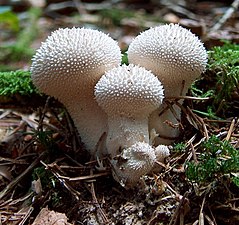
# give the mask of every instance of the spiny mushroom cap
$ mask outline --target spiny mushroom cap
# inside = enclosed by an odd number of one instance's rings
[[[193,81],[205,70],[207,62],[207,53],[201,41],[190,31],[176,24],[171,24],[167,25],[164,25],[152,28],[143,32],[135,38],[128,48],[128,57],[129,63],[131,63],[142,66],[151,71],[158,76],[161,81],[165,86],[165,91],[167,92],[166,85],[167,88],[176,86],[184,80],[189,83]]]
[[[163,145],[158,145],[155,149],[155,154],[158,161],[163,162],[165,158],[169,156],[170,155],[170,151],[168,147],[169,146]]]
[[[116,42],[110,37],[102,32],[96,30],[81,28],[66,28],[62,29],[60,28],[51,34],[36,52],[32,60],[31,73],[33,83],[37,86],[40,91],[57,98],[62,101],[69,94],[69,98],[76,97],[76,93],[80,95],[91,86],[91,91],[92,97],[94,92],[94,85],[104,73],[106,71],[120,64],[121,60],[121,54],[120,49]]]
[[[137,115],[147,115],[161,105],[164,96],[163,93],[163,87],[157,77],[149,71],[142,67],[136,66],[132,64],[128,66],[124,65],[114,68],[101,77],[95,87],[95,94],[96,100],[101,108],[109,115],[113,115],[115,114],[125,116],[133,117],[137,117]]]
[[[123,150],[119,158],[118,163],[116,163],[116,171],[115,169],[117,179],[123,184],[128,185],[130,186],[135,184],[140,178],[143,175],[147,174],[153,167],[156,161],[156,157],[155,155],[154,148],[149,145],[148,143],[142,142],[138,142],[133,145]]]

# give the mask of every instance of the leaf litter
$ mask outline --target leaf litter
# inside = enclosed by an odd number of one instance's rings
[[[218,140],[222,144],[226,141],[234,150],[238,151],[239,145],[239,124],[237,108],[230,107],[230,114],[222,119],[213,114],[209,111],[205,112],[206,105],[211,105],[211,97],[185,96],[185,102],[182,106],[177,99],[168,99],[168,104],[175,104],[182,109],[182,120],[179,125],[182,130],[182,134],[177,143],[172,147],[171,154],[166,160],[160,173],[147,175],[140,181],[139,186],[131,190],[126,190],[113,180],[110,173],[110,169],[107,157],[101,161],[93,160],[84,148],[69,115],[62,107],[52,107],[51,99],[39,108],[17,108],[4,106],[0,113],[0,138],[1,142],[0,173],[0,208],[2,224],[146,224],[150,225],[155,224],[237,224],[239,221],[238,217],[239,203],[238,189],[239,185],[239,170],[225,174],[213,173],[213,179],[197,183],[186,176],[189,162],[193,162],[197,167],[202,162],[201,155],[206,155],[208,147],[201,148],[203,142],[216,146],[215,141]],[[122,19],[125,34],[130,25],[131,27],[126,40],[122,34],[122,46],[127,46],[135,32],[137,34],[140,19],[134,21],[133,17],[127,25]],[[218,166],[232,157],[219,149],[215,149],[214,161]],[[223,36],[216,37],[216,42],[211,37],[212,32],[205,40],[208,45],[214,45]],[[238,101],[236,95],[231,100],[235,107]],[[181,6],[175,9],[181,13],[185,13]],[[222,35],[229,36],[229,27]],[[210,143],[212,136],[219,138]],[[198,27],[198,22],[193,28]],[[197,31],[202,33],[202,28]],[[231,39],[236,39],[233,35]]]

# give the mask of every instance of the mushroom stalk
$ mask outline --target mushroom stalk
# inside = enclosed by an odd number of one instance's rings
[[[148,121],[148,118],[131,118],[123,117],[117,118],[113,116],[109,116],[108,119],[108,133],[106,143],[106,145],[109,150],[110,155],[114,157],[115,156],[119,153],[121,149],[124,149],[131,146],[137,142],[142,142],[149,143]]]
[[[80,103],[76,105],[68,104],[68,102],[62,102],[66,107],[67,110],[72,118],[75,125],[79,133],[82,142],[86,148],[92,155],[96,154],[100,156],[106,153],[105,149],[100,149],[100,152],[96,152],[96,147],[102,135],[106,132],[107,132],[107,116],[105,113],[94,101],[90,102],[88,100],[87,104],[83,104],[82,99],[73,98],[77,101],[82,103],[80,105]],[[87,125],[86,121],[90,121]],[[97,112],[95,114],[91,113],[93,112]],[[90,97],[93,99],[93,96]]]
[[[149,128],[150,130],[155,129],[157,136],[154,138],[153,143],[156,147],[160,144],[168,145],[175,141],[179,136],[180,135],[181,119],[181,109],[176,105],[170,105],[170,107],[167,103],[163,102],[162,106],[154,111],[155,112],[152,112],[149,118]],[[180,100],[179,103],[182,104],[183,100]]]

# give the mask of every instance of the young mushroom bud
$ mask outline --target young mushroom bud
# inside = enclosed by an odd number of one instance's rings
[[[160,145],[155,148],[144,142],[138,142],[125,149],[122,149],[121,153],[112,160],[111,161],[113,168],[113,176],[123,187],[128,188],[135,186],[142,176],[150,172],[157,172],[161,171],[162,167],[158,165],[157,161],[158,162],[163,163],[165,158],[169,156],[169,151],[168,147],[164,145]]]
[[[143,142],[138,142],[125,149],[122,149],[122,151],[115,159],[111,161],[113,168],[113,175],[115,179],[116,180],[123,186],[127,188],[133,187],[139,180],[141,176],[146,174],[151,171],[151,170],[155,164],[156,160],[155,149],[147,143]]]
[[[128,57],[129,63],[131,63],[142,66],[151,71],[159,78],[164,86],[166,99],[170,97],[178,97],[186,94],[193,81],[200,76],[201,73],[205,70],[207,62],[207,53],[201,41],[190,31],[176,24],[169,24],[156,27],[143,32],[135,38],[128,48]],[[171,124],[175,124],[179,122],[176,118],[180,119],[180,109],[174,105],[172,108],[174,110],[167,109],[167,105],[164,104],[150,116],[149,123],[150,129],[154,128],[159,135],[156,139],[156,144],[163,143],[167,144],[171,142],[163,139],[165,138],[173,139],[179,135],[179,129],[165,124],[166,120]]]
[[[94,98],[94,86],[103,74],[114,67],[120,65],[121,61],[121,53],[118,44],[110,37],[102,32],[96,30],[81,28],[66,28],[57,30],[50,35],[37,51],[32,60],[31,75],[33,82],[40,91],[46,94],[54,97],[64,104],[71,116],[78,130],[85,147],[92,152],[100,138],[107,128],[107,116],[98,105]]]
[[[108,152],[111,156],[112,159],[119,154],[121,149],[127,148],[138,142],[144,142],[149,143],[148,118],[150,113],[156,109],[161,105],[163,98],[163,87],[157,77],[142,67],[132,65],[123,65],[112,69],[104,74],[95,86],[95,94],[96,100],[101,108],[105,111],[108,116],[108,131],[106,141],[106,147]]]

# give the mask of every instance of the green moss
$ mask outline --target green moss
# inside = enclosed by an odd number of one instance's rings
[[[29,71],[22,71],[18,70],[20,71],[0,72],[0,96],[3,96],[10,97],[14,95],[31,96],[29,95],[34,94],[38,93],[36,89],[31,80]]]
[[[175,152],[180,153],[185,152],[186,146],[186,144],[182,142],[178,143],[177,143],[173,145],[173,152]]]
[[[214,116],[210,118],[223,117],[227,117],[236,116],[237,114],[235,111],[233,101],[234,103],[234,94],[235,92],[239,93],[239,45],[228,42],[225,42],[223,46],[218,46],[214,47],[208,52],[209,58],[208,65],[206,73],[203,74],[202,78],[198,80],[192,85],[191,90],[192,95],[196,97],[209,97],[210,100],[206,102],[204,111],[199,114],[212,115]],[[200,105],[200,110],[202,109],[202,105]]]
[[[216,136],[212,136],[209,140],[202,143],[201,148],[201,152],[198,158],[198,162],[191,162],[187,163],[186,174],[187,178],[191,181],[198,183],[203,183],[210,182],[226,175],[230,177],[232,182],[238,183],[238,178],[235,178],[235,174],[239,172],[239,151],[234,148],[228,141],[222,141],[218,138]]]
[[[225,42],[224,46],[219,47],[215,47],[210,51],[209,52],[209,60],[208,69],[213,72],[215,72],[217,80],[216,86],[217,86],[219,90],[220,91],[216,92],[214,103],[214,104],[218,104],[223,99],[227,101],[231,100],[232,93],[237,89],[238,91],[239,87],[239,45],[230,43],[231,42]]]

